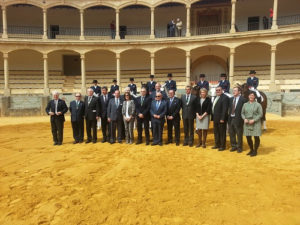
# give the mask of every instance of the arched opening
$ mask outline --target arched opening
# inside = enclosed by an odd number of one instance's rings
[[[225,33],[229,32],[230,28],[231,20],[231,0],[219,1],[212,2],[210,1],[205,1],[201,0],[203,1],[198,1],[192,4],[191,9],[191,31],[192,35],[205,35],[212,34]]]
[[[48,35],[50,39],[79,39],[80,33],[80,14],[78,9],[70,6],[62,5],[58,5],[60,6],[55,6],[51,8],[49,8],[47,13],[48,17],[47,22],[48,20],[48,27],[49,33]]]
[[[150,36],[150,27],[151,19],[150,8],[146,6],[142,5],[130,5],[120,10],[120,38],[122,39],[127,38],[125,39],[135,38],[139,36],[138,38],[149,38]]]
[[[85,25],[84,32],[86,39],[109,39],[114,37],[114,30],[111,29],[111,24],[115,24],[115,10],[112,8],[105,6],[95,6],[85,9],[84,14],[84,21]]]
[[[191,51],[191,81],[199,82],[200,74],[206,74],[206,80],[212,83],[218,82],[221,73],[224,73],[228,74],[229,69],[228,60],[229,62],[228,56],[229,48],[222,46],[207,46],[203,47],[197,48]]]
[[[15,4],[7,7],[7,27],[8,37],[15,38],[22,38],[26,37],[31,38],[42,38],[43,32],[43,16],[42,9],[36,6],[28,4]]]
[[[181,29],[181,36],[185,36],[186,30],[186,9],[185,5],[180,3],[171,2],[169,3],[165,3],[160,5],[155,8],[155,35],[157,38],[172,37],[180,36],[180,35],[177,28],[179,26],[177,22],[177,18],[178,19],[182,22]]]

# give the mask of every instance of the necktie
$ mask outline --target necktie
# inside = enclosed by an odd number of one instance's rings
[[[156,110],[158,110],[159,106],[159,101],[157,101],[156,104]]]
[[[214,113],[214,108],[216,104],[220,97],[221,96],[217,96],[214,101],[213,104],[212,112]]]
[[[90,104],[91,100],[91,96],[89,96],[88,99],[88,106]]]
[[[141,97],[141,105],[143,105],[144,99],[144,97]]]
[[[189,101],[190,96],[188,94],[186,98],[186,102],[188,105]]]
[[[79,107],[79,101],[76,101],[76,106],[78,110]]]
[[[170,101],[170,107],[172,104],[173,98],[171,98]]]
[[[106,102],[106,95],[104,95],[104,102]]]
[[[236,97],[234,97],[234,99],[232,107],[231,115],[235,115],[236,101]]]
[[[119,99],[116,99],[116,105],[118,108],[119,104]]]
[[[57,113],[58,100],[55,100],[55,113]]]

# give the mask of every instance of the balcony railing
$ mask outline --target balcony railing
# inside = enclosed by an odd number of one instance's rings
[[[264,27],[259,24],[261,23],[257,22],[252,22],[254,23],[242,24],[236,24],[236,28],[235,26],[237,32],[244,32],[249,31],[262,30]],[[270,25],[268,24],[266,24],[266,29],[270,28]]]
[[[184,37],[186,35],[186,31],[185,28],[182,28],[181,33],[177,29],[173,30],[168,30],[166,26],[166,28],[162,27],[157,27],[159,28],[155,28],[155,37],[158,38],[162,38],[171,37],[169,38],[176,37]]]
[[[42,38],[43,32],[43,27],[24,26],[23,26],[8,26],[7,29],[8,37],[17,38],[22,38],[26,37],[31,38]],[[2,31],[2,28],[1,29]]]
[[[193,29],[193,35],[197,36],[198,35],[208,35],[215,34],[228,33],[230,30],[230,26],[229,24],[227,25],[212,26],[204,27],[198,27]]]
[[[300,14],[298,14],[296,15],[284,16],[278,17],[278,22],[277,20],[278,25],[287,25],[300,24]]]
[[[56,30],[52,30],[48,32],[48,38],[53,39],[79,39],[80,33],[80,28],[62,27],[58,27],[60,28]]]

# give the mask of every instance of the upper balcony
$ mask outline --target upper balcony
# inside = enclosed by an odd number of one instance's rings
[[[256,32],[260,30],[277,29],[283,27],[300,25],[300,7],[299,0],[266,0],[262,1],[256,0],[247,1],[237,0],[212,0],[190,1],[184,0],[170,1],[157,1],[152,4],[140,1],[106,1],[71,1],[32,1],[19,0],[15,1],[3,1],[0,24],[0,31],[2,35],[2,40],[13,39],[20,39],[56,41],[103,41],[112,42],[116,41],[149,40],[164,38],[170,39],[203,36],[210,37],[210,35],[239,33],[244,32]],[[272,8],[273,13],[269,13]]]

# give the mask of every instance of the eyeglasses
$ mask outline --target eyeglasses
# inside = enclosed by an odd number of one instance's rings
[[[219,89],[215,90],[218,91],[222,91]]]
[[[160,96],[154,96],[157,97],[162,97]]]

